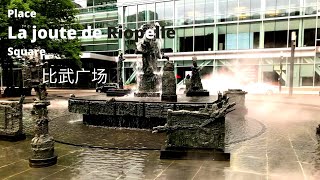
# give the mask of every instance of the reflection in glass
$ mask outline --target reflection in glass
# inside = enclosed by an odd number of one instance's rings
[[[185,6],[184,19],[185,17],[184,25],[193,24],[194,12],[194,0],[185,0]]]
[[[226,21],[227,7],[227,0],[218,0],[218,14],[217,12],[218,16],[218,21],[220,22],[224,22]]]
[[[127,21],[125,22],[136,22],[137,18],[136,20],[137,10],[137,6],[128,6],[125,11],[126,19]]]
[[[205,9],[205,23],[210,23],[214,22],[214,1],[210,0],[206,0]]]
[[[173,18],[173,13],[174,1],[169,1],[171,2],[166,2],[156,3],[156,12],[155,19],[158,20],[168,20],[168,19],[172,20]],[[183,14],[182,15],[183,17]]]
[[[229,21],[233,21],[237,20],[237,14],[236,14],[238,10],[238,0],[228,0],[227,7],[227,20]]]
[[[155,16],[155,4],[147,4],[147,18],[148,22],[153,21]]]
[[[196,1],[195,6],[195,10],[194,14],[195,18],[195,24],[199,24],[204,23],[206,4],[206,0],[198,0],[200,1]]]
[[[175,1],[175,17],[176,25],[182,25],[184,21],[184,0],[178,0],[180,1]]]
[[[164,20],[165,15],[164,15],[165,13],[164,8],[165,10],[164,5],[164,3],[163,2],[161,3],[156,3],[156,12],[155,19],[158,20]]]
[[[146,21],[147,19],[146,5],[144,4],[142,5],[138,5],[138,21]]]

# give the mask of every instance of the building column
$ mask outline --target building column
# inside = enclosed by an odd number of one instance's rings
[[[217,26],[215,24],[214,29],[214,40],[213,44],[214,42],[213,46],[214,44],[213,49],[215,51],[217,51],[219,46],[218,43],[218,38],[219,34]]]
[[[262,22],[260,26],[259,42],[259,49],[263,49],[264,47],[264,41],[265,37],[264,28],[264,23]]]
[[[299,31],[298,38],[298,42],[297,46],[298,45],[297,47],[303,47],[304,45],[304,28],[303,19],[300,19],[299,24]]]

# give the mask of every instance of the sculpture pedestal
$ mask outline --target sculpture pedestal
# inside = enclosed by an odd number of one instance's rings
[[[161,101],[173,102],[177,102],[176,87],[176,79],[174,71],[174,63],[168,60],[163,69],[162,82],[162,90]]]
[[[41,167],[45,167],[53,165],[57,163],[57,157],[54,153],[54,141],[53,137],[49,135],[48,124],[49,120],[47,115],[48,113],[47,106],[50,105],[50,102],[45,100],[39,100],[41,101],[36,101],[34,107],[36,118],[35,133],[35,137],[32,139],[31,144],[32,152],[32,156],[29,160],[29,166],[37,168]]]
[[[46,159],[29,159],[29,166],[34,168],[38,168],[51,166],[56,164],[57,162],[57,156],[53,156],[53,157]]]
[[[58,156],[54,155],[54,140],[51,136],[47,135],[43,136],[42,134],[40,137],[35,137],[33,138],[31,143],[32,149],[32,156],[29,160],[29,166],[38,168],[39,167],[47,167],[53,165],[57,163],[57,157]]]
[[[245,95],[248,93],[239,89],[229,89],[229,90],[224,92],[225,95],[230,98],[229,101],[232,102],[236,102],[235,111],[231,113],[238,114],[244,115],[242,116],[244,117],[247,113],[248,111],[245,105]]]

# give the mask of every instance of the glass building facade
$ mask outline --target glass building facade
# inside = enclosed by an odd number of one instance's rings
[[[320,43],[316,40],[320,39],[320,22],[318,18],[319,13],[320,1],[314,0],[187,0],[165,1],[132,1],[118,0],[119,24],[126,28],[137,29],[143,24],[157,22],[162,26],[175,29],[176,35],[174,39],[164,38],[162,46],[167,53],[177,56],[183,55],[186,59],[174,58],[177,76],[183,78],[190,69],[191,65],[191,58],[186,55],[192,53],[192,56],[198,56],[199,64],[203,65],[203,75],[224,71],[234,74],[245,69],[251,77],[248,81],[276,84],[280,81],[283,86],[288,86],[290,53],[291,39],[291,34],[294,30],[297,35],[294,80],[294,87],[311,87],[320,86],[320,61],[317,55],[317,47]],[[135,46],[134,39],[121,41],[120,46],[126,54],[131,54]],[[125,79],[130,79],[133,69],[134,60],[125,64]],[[244,53],[248,55],[234,57],[237,53]],[[311,51],[306,55],[298,51]],[[283,65],[280,71],[280,61]],[[256,56],[251,56],[254,51]],[[221,53],[225,55],[216,55]]]
[[[175,62],[176,72],[179,81],[183,80],[192,65],[191,60],[193,56],[197,56],[200,66],[203,66],[202,75],[223,72],[228,72],[235,75],[240,71],[246,71],[250,77],[248,81],[276,84],[280,81],[283,86],[288,86],[291,38],[293,30],[297,35],[294,71],[294,87],[320,87],[320,58],[318,54],[320,43],[320,0],[170,0],[151,0],[147,1],[129,0],[108,1],[98,0],[88,0],[86,6],[81,6],[78,17],[81,24],[105,30],[110,26],[121,26],[125,29],[139,29],[143,24],[157,22],[162,26],[175,29],[175,39],[164,38],[162,48],[171,58]],[[115,56],[119,48],[124,52],[126,60],[124,64],[124,79],[129,83],[134,81],[135,72],[134,68],[137,57],[133,54],[136,46],[134,38],[130,39],[110,39],[104,38],[83,40],[83,51],[102,53]]]
[[[102,38],[85,38],[81,39],[82,43],[82,51],[87,52],[95,52],[101,54],[112,56],[116,56],[119,48],[118,39],[109,39],[105,36],[107,36],[107,27],[118,27],[118,9],[116,3],[118,2],[115,0],[73,0],[79,10],[79,14],[77,16],[78,21],[86,30],[89,26],[93,29],[101,29],[102,33]]]

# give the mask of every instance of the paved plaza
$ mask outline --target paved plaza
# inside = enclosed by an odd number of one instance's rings
[[[31,155],[30,141],[32,137],[33,125],[30,115],[32,104],[24,104],[24,125],[25,131],[28,136],[26,140],[18,142],[10,142],[0,141],[0,179],[141,179],[226,179],[230,180],[237,179],[249,180],[254,179],[320,179],[320,137],[315,136],[316,127],[320,122],[320,96],[314,95],[296,95],[290,98],[285,96],[258,96],[248,95],[246,103],[248,109],[248,113],[245,121],[237,122],[228,114],[227,119],[231,133],[226,135],[228,144],[226,150],[231,153],[231,162],[188,160],[159,160],[161,146],[165,144],[165,134],[153,134],[149,131],[139,130],[104,128],[81,125],[81,115],[72,114],[68,112],[68,98],[70,94],[74,94],[78,97],[89,97],[97,99],[106,99],[105,95],[96,93],[92,90],[48,90],[51,103],[49,107],[50,125],[50,132],[57,141],[55,145],[55,151],[58,156],[58,161],[57,165],[45,168],[29,168],[28,159]]]

